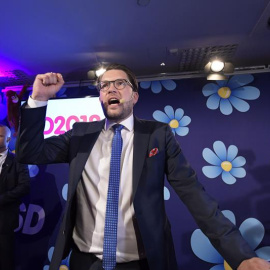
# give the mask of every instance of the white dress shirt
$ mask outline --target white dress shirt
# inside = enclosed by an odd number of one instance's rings
[[[77,188],[77,212],[76,223],[73,235],[73,238],[80,251],[93,253],[102,260],[106,206],[110,167],[111,147],[112,140],[114,133],[111,127],[114,124],[107,121],[105,126],[101,132],[92,150],[85,167],[82,175],[82,179]],[[119,199],[117,245],[117,252],[116,254],[117,262],[125,262],[139,259],[137,243],[133,223],[134,209],[131,201],[132,193],[132,172],[133,154],[134,120],[133,115],[121,122],[124,127],[121,132],[123,143],[121,159],[121,171],[120,182]]]

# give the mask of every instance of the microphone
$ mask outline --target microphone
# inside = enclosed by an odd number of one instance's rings
[[[128,100],[122,99],[121,98],[119,102],[122,104],[130,101],[133,99],[133,94],[132,92],[131,98]]]

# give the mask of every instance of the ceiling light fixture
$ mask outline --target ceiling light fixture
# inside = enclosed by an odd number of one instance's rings
[[[208,63],[206,65],[204,69],[205,73],[207,73],[207,80],[226,80],[227,78],[226,74],[227,75],[229,73],[233,73],[234,69],[234,68],[233,64],[229,62],[225,62],[221,60],[216,58],[217,59],[212,60]]]

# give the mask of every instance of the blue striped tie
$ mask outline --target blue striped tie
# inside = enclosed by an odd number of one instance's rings
[[[118,214],[119,188],[120,176],[121,159],[122,143],[121,131],[124,126],[118,124],[113,126],[115,133],[112,142],[112,148],[110,166],[109,184],[108,187],[107,200],[106,213],[104,234],[103,253],[103,268],[106,270],[113,270],[116,264],[116,258],[117,236]]]

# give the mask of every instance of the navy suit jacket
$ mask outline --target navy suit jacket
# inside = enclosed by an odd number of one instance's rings
[[[21,198],[29,192],[30,186],[30,179],[28,169],[26,165],[17,163],[14,154],[9,151],[7,155],[6,159],[2,167],[2,170],[0,176],[0,234],[6,234],[11,233],[18,227],[19,223],[19,206],[21,202]]]
[[[154,121],[140,120],[135,117],[134,124],[133,188],[133,200],[135,212],[134,223],[137,229],[138,237],[142,242],[150,269],[157,270],[177,270],[177,265],[172,238],[170,222],[166,216],[163,191],[164,187],[164,176],[167,175],[167,180],[190,211],[200,228],[208,237],[232,268],[236,268],[243,260],[256,256],[241,236],[237,228],[227,219],[221,213],[216,202],[205,191],[203,187],[198,181],[195,173],[188,163],[183,155],[180,147],[168,125]],[[72,232],[75,224],[76,200],[76,189],[86,162],[105,122],[101,121],[88,123],[74,123],[73,129],[62,135],[43,139],[44,122],[40,119],[45,119],[46,107],[31,109],[22,109],[20,133],[17,143],[16,151],[20,162],[37,164],[66,162],[70,164],[68,196],[65,210],[52,261],[49,270],[57,270],[61,261],[68,253],[72,245]],[[158,153],[150,158],[149,153],[154,148],[158,148]]]

